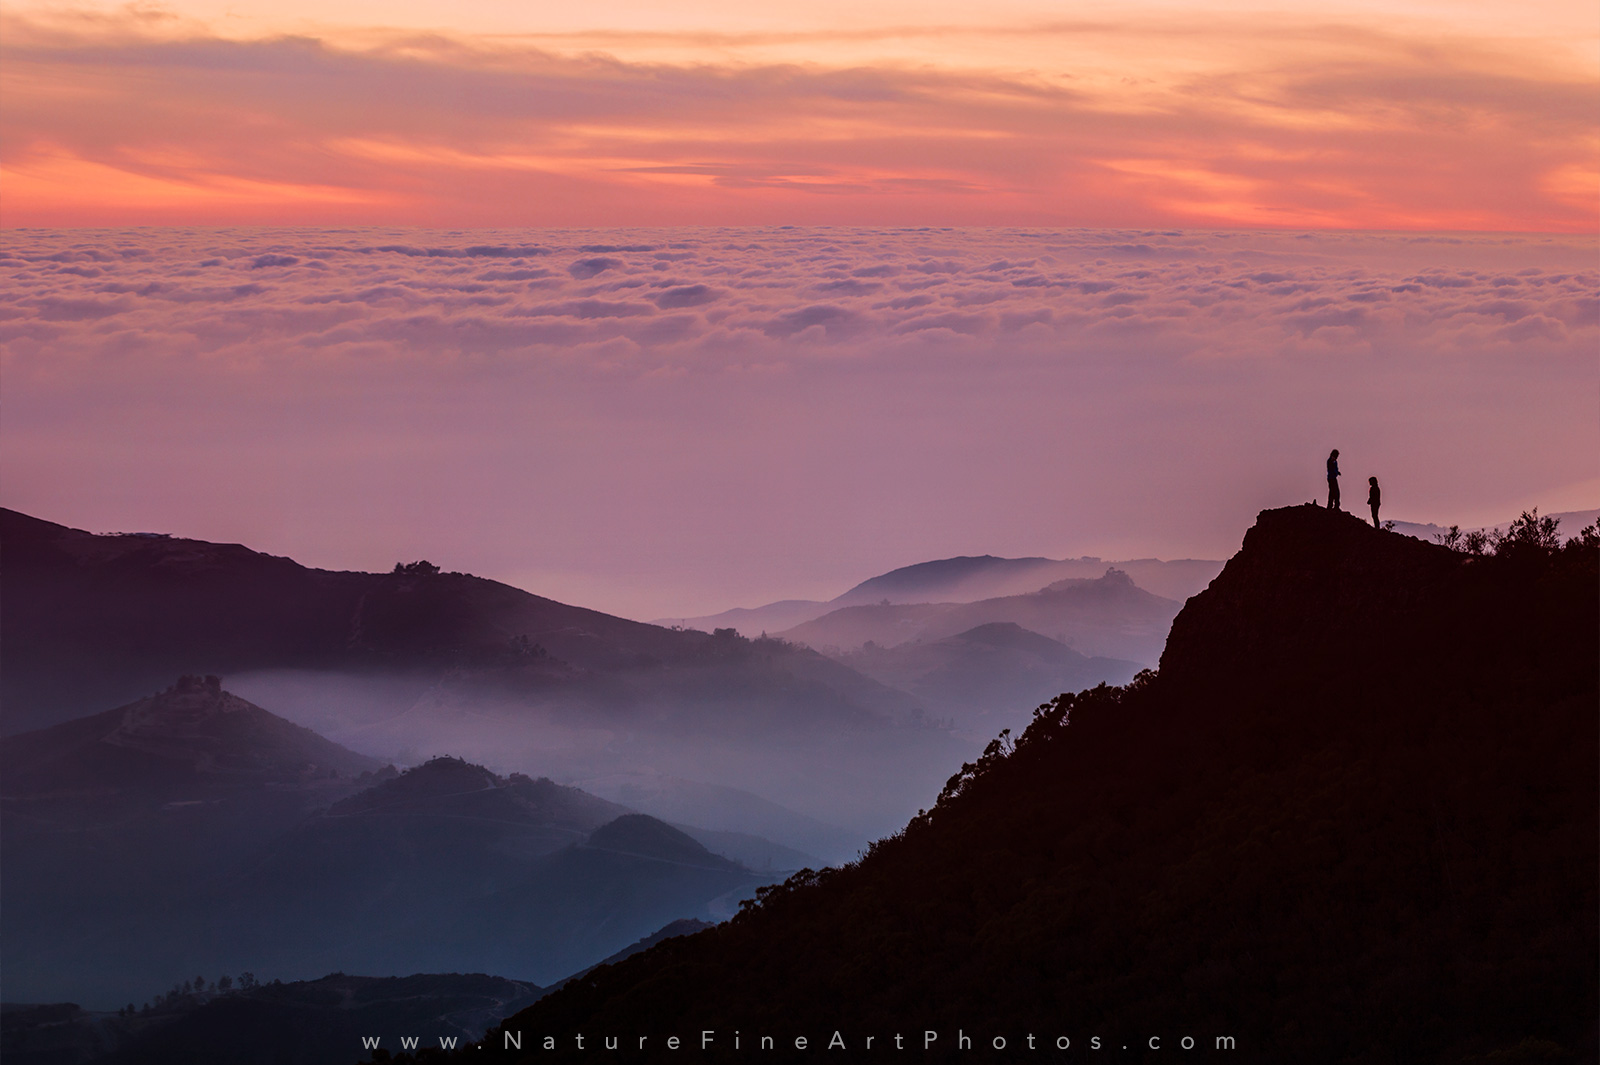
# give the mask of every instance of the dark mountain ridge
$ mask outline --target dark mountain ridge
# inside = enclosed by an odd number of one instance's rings
[[[6,903],[0,915],[10,933],[17,918],[29,926],[27,898],[58,907],[62,882],[84,881],[84,871],[104,867],[119,871],[115,879],[90,877],[67,894],[92,896],[100,890],[122,900],[163,881],[180,882],[297,824],[308,814],[394,775],[396,770],[349,750],[226,691],[216,676],[183,676],[171,687],[122,707],[44,729],[0,739],[0,841],[7,863],[1,886]]]
[[[239,908],[281,913],[287,906],[302,909],[292,935],[310,940],[361,934],[373,938],[447,911],[462,901],[507,886],[526,874],[529,861],[586,839],[591,832],[632,811],[575,789],[516,773],[504,778],[459,758],[439,757],[334,804],[273,841],[240,878],[223,889]],[[255,933],[269,940],[280,934],[263,928]]]
[[[755,699],[820,702],[831,714],[870,723],[905,714],[910,700],[807,651],[782,645],[737,648],[706,633],[671,630],[557,602],[490,580],[415,562],[385,574],[319,570],[243,547],[148,534],[95,535],[0,508],[0,538],[6,550],[0,584],[6,603],[0,629],[6,664],[0,682],[7,734],[37,728],[112,702],[123,702],[179,673],[239,674],[251,671],[293,669],[415,676],[422,690],[448,676],[455,688],[525,700],[559,696],[567,703],[587,707],[652,704],[664,700],[705,704]]]
[[[335,965],[368,972],[487,970],[547,984],[605,957],[675,918],[707,915],[707,906],[725,893],[774,880],[715,854],[680,829],[569,787],[519,774],[503,777],[460,759],[440,757],[337,803],[279,836],[233,874],[207,887],[191,908],[204,917],[197,941],[223,944],[258,969],[281,972]]]
[[[1374,529],[1351,516],[1309,506],[1264,512],[1222,574],[1179,615],[1157,674],[1052,700],[1014,744],[1004,736],[950,780],[932,808],[845,868],[798,875],[716,929],[668,942],[573,982],[489,1033],[471,1061],[580,1060],[575,1034],[653,1036],[639,1060],[673,1060],[664,1038],[716,1033],[705,1060],[735,1059],[731,1038],[776,1037],[775,1061],[807,1058],[838,1034],[849,1052],[938,1033],[926,1060],[964,1059],[957,1031],[978,1043],[1112,1049],[1119,1060],[1162,1060],[1189,1036],[1209,1054],[1231,1040],[1229,1059],[1280,1062],[1514,1062],[1595,1060],[1600,963],[1597,732],[1600,558],[1592,543],[1474,557]],[[504,1033],[521,1034],[530,1050],[508,1050]]]
[[[37,731],[0,739],[0,789],[8,797],[56,792],[132,789],[191,797],[194,791],[241,786],[355,777],[378,770],[381,764],[222,690],[220,678],[213,676],[182,676],[174,686],[125,706]]]
[[[713,852],[683,830],[546,778],[498,774],[458,758],[440,757],[397,774],[222,690],[218,677],[190,677],[165,691],[110,712],[0,741],[6,793],[0,813],[6,982],[9,994],[101,1002],[182,971],[246,968],[292,976],[340,968],[382,973],[492,969],[549,983],[628,946],[673,919],[725,917],[751,889],[774,879]],[[730,841],[758,855],[784,852],[756,836]],[[530,898],[537,914],[518,912]]]
[[[421,815],[475,820],[504,825],[523,823],[562,829],[580,835],[631,810],[545,778],[533,779],[517,772],[505,777],[460,759],[441,755],[396,777],[332,805],[325,816],[329,817]]]
[[[644,814],[625,814],[591,833],[584,847],[633,856],[727,871],[741,871],[739,864],[714,854],[688,834],[657,819]]]
[[[1030,584],[1035,575],[1050,565],[1053,560],[1041,557],[1006,558],[984,554],[980,556],[958,556],[904,566],[861,582],[832,601],[839,606],[878,602],[884,598],[892,602],[927,602],[930,596],[942,600],[952,598],[948,593],[961,586],[985,578],[993,581],[997,576],[1027,573]]]

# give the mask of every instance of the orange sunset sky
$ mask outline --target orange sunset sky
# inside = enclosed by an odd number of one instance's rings
[[[1317,5],[1266,3],[849,2],[756,5],[742,0],[560,4],[475,0],[182,0],[123,3],[9,2],[0,32],[0,221],[9,226],[289,224],[422,226],[760,224],[1133,225],[1588,232],[1596,227],[1600,12],[1592,2],[1349,0]]]
[[[957,555],[1227,558],[1258,511],[1319,496],[1328,450],[1340,447],[1356,501],[1368,476],[1381,477],[1387,519],[1468,526],[1600,504],[1596,224],[1600,190],[1600,8],[1591,0],[1334,0],[1333,4],[1048,2],[643,0],[172,0],[125,3],[9,0],[0,12],[0,354],[6,406],[0,469],[5,506],[88,530],[146,530],[247,545],[318,567],[373,570],[420,558],[644,621],[799,597],[825,599],[893,567]]]

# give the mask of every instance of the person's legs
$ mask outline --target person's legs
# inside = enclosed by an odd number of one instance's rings
[[[1379,520],[1379,506],[1375,503],[1371,508],[1373,524],[1375,528],[1381,528]]]
[[[1337,478],[1331,477],[1328,480],[1329,491],[1328,504],[1328,509],[1340,509],[1340,493]]]

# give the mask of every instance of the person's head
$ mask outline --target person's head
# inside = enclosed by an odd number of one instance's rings
[[[1330,459],[1336,459],[1339,455],[1338,449],[1335,449],[1330,452]]]
[[[1378,483],[1377,478],[1374,476],[1369,477],[1369,482],[1372,486],[1376,487]]]

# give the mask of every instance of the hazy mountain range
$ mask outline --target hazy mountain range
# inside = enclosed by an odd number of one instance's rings
[[[438,757],[402,773],[345,749],[223,690],[216,677],[186,676],[166,691],[101,714],[0,740],[0,840],[5,868],[0,893],[7,998],[119,1001],[185,972],[245,971],[295,977],[340,970],[377,974],[490,971],[546,987],[679,919],[723,919],[756,887],[771,880],[774,859],[807,857],[755,836],[679,828],[572,787],[519,774],[503,776],[459,759]],[[768,870],[758,873],[702,844],[691,832],[765,857]]]
[[[708,630],[730,626],[749,638],[768,633],[788,636],[797,627],[845,607],[889,604],[962,603],[1026,594],[1065,580],[1096,579],[1112,568],[1128,574],[1139,587],[1160,596],[1180,602],[1204,588],[1222,568],[1222,561],[1146,559],[1112,562],[1090,557],[1061,560],[1033,557],[960,556],[906,566],[869,579],[829,601],[785,600],[753,608],[739,608],[703,617],[658,619],[656,624]]]
[[[802,646],[666,629],[558,603],[491,581],[411,563],[384,574],[319,571],[244,548],[148,535],[97,536],[3,510],[0,520],[7,555],[0,582],[7,606],[0,624],[6,730],[15,733],[128,703],[184,674],[224,675],[232,691],[354,750],[403,765],[448,752],[495,768],[573,780],[645,772],[753,792],[841,831],[850,844],[821,857],[844,856],[902,813],[906,795],[940,778],[971,743],[932,726],[913,698]],[[816,840],[779,842],[806,851]]]
[[[404,765],[447,752],[505,773],[524,772],[566,781],[675,780],[701,788],[694,821],[673,813],[677,799],[639,808],[675,822],[762,837],[789,851],[744,852],[765,867],[791,852],[837,861],[914,812],[913,797],[936,785],[995,730],[994,708],[1029,704],[1070,686],[1125,678],[1154,660],[1177,603],[1146,592],[1089,560],[949,560],[885,574],[841,598],[866,601],[813,619],[787,639],[747,639],[728,629],[710,633],[643,624],[548,600],[492,581],[409,562],[388,573],[322,572],[245,548],[148,534],[96,535],[0,510],[7,559],[0,580],[7,608],[0,622],[5,732],[14,733],[125,704],[183,674],[226,675],[230,690],[356,752]],[[998,650],[960,634],[992,623],[1015,623],[1076,651]],[[943,602],[874,605],[882,598],[1020,589],[1067,571],[1092,573],[959,607]],[[870,640],[882,646],[908,639],[930,645],[898,662],[851,656]],[[1148,563],[1141,573],[1202,582],[1206,563]],[[753,798],[787,811],[782,817],[753,816]]]
[[[854,652],[841,654],[841,660],[872,677],[912,693],[936,711],[947,711],[991,736],[1003,728],[1024,726],[1033,706],[1064,691],[1077,691],[1101,682],[1126,683],[1143,667],[1137,662],[1083,655],[1066,645],[1009,621],[984,623],[954,635],[928,640],[918,639],[886,647],[870,641]]]
[[[794,640],[838,656],[871,644],[892,648],[916,642],[938,641],[987,624],[1013,623],[1091,656],[1119,658],[1150,666],[1158,659],[1169,627],[1182,604],[1139,589],[1127,574],[1113,569],[1097,579],[1065,579],[1026,594],[983,599],[973,602],[937,602],[862,605],[841,608],[780,634],[781,638]]]
[[[557,603],[490,581],[410,562],[383,574],[318,571],[243,548],[149,534],[95,535],[3,510],[5,738],[0,743],[5,959],[8,996],[115,1000],[195,967],[308,978],[331,972],[485,971],[544,987],[682,918],[723,919],[773,874],[851,857],[881,827],[891,827],[975,748],[950,722],[996,731],[1028,705],[1066,689],[1129,677],[1142,663],[1087,655],[1009,620],[1010,609],[1084,637],[1098,613],[1107,641],[1139,641],[1150,659],[1177,604],[1140,590],[1120,572],[969,605],[904,603],[918,625],[906,648],[861,647],[831,658],[792,641],[660,628]],[[1057,570],[990,559],[981,566],[917,570],[927,588],[1003,589]],[[874,632],[906,622],[869,599],[840,615]],[[886,584],[912,595],[917,586],[892,573]],[[868,581],[858,599],[886,588]]]

